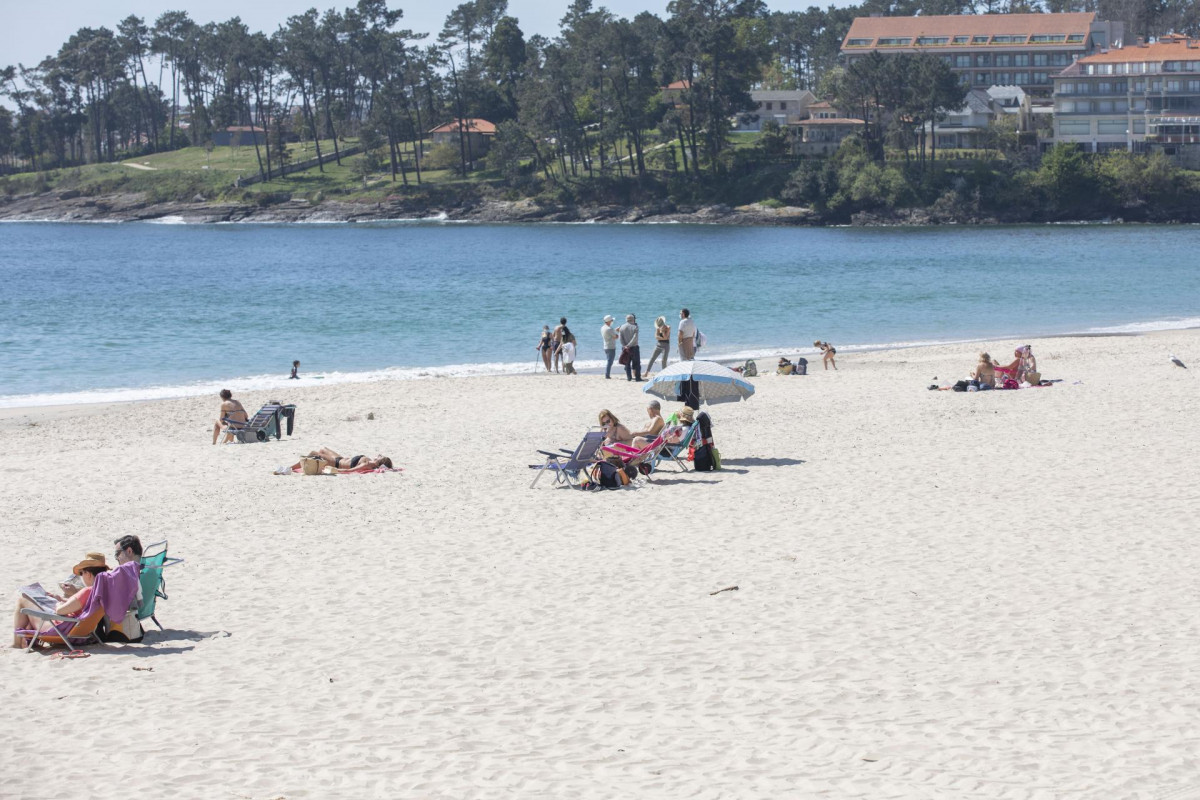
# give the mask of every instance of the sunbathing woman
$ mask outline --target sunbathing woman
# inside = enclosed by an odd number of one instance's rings
[[[316,451],[311,452],[305,457],[316,458],[323,462],[321,466],[322,472],[327,465],[333,473],[344,472],[369,472],[382,467],[394,469],[392,459],[382,455],[371,458],[361,455],[350,457],[343,457],[331,449],[322,447]],[[302,468],[302,462],[298,462],[292,466],[293,470]]]
[[[989,354],[982,351],[979,355],[979,362],[971,376],[979,382],[981,388],[995,388],[996,375],[994,365]]]
[[[617,443],[631,445],[633,436],[627,427],[620,423],[619,419],[606,409],[599,412],[599,423],[604,429],[606,437],[605,444],[612,444]]]
[[[66,599],[58,595],[47,593],[60,601],[53,612],[62,616],[78,617],[86,606],[95,580],[95,576],[108,570],[103,553],[89,553],[73,569],[73,573],[82,579],[84,587]],[[41,610],[40,606],[22,594],[18,599],[14,617],[14,633],[13,648],[25,647],[25,637],[15,633],[15,631],[23,631],[49,629],[54,623],[37,619],[25,613],[28,609]],[[74,623],[59,623],[63,632],[67,631]]]

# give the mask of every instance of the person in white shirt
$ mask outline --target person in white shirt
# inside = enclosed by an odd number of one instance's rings
[[[617,331],[612,326],[614,319],[613,315],[606,315],[601,330],[603,348],[606,358],[606,362],[605,379],[611,379],[611,370],[615,357],[616,353]]]
[[[694,359],[695,355],[696,324],[690,316],[690,310],[685,308],[680,311],[681,322],[678,327],[678,341],[682,359],[686,361]]]
[[[573,364],[575,359],[576,349],[573,338],[564,341],[561,347],[562,353],[562,365],[565,374],[577,374]]]

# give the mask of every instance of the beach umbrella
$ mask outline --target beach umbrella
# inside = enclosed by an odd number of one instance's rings
[[[643,391],[665,399],[686,402],[697,399],[709,405],[742,400],[754,394],[753,385],[728,368],[711,361],[681,361],[661,371],[643,387]]]

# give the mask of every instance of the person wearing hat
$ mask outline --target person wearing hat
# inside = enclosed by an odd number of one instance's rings
[[[611,368],[615,358],[616,352],[617,332],[613,327],[614,317],[611,315],[606,315],[603,320],[601,331],[603,349],[606,357],[606,362],[605,379],[611,379]]]
[[[53,611],[60,616],[78,617],[87,606],[96,576],[108,570],[104,554],[91,552],[72,568],[73,574],[81,578],[84,587],[68,599],[48,592],[47,595],[59,601]],[[24,594],[19,596],[14,618],[14,631],[13,648],[25,647],[25,636],[17,631],[35,631],[53,626],[50,622],[39,620],[25,613],[28,610],[48,610]],[[73,623],[59,623],[65,632]]]
[[[626,315],[626,323],[618,329],[618,336],[623,349],[623,356],[627,353],[629,357],[624,366],[628,381],[642,381],[641,372],[640,349],[638,345],[638,327],[635,315],[631,313]]]

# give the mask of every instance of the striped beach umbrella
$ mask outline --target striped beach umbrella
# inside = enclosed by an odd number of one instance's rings
[[[665,369],[653,377],[643,388],[644,392],[669,400],[687,401],[690,396],[710,405],[743,400],[753,395],[755,390],[752,384],[725,366],[710,361],[681,361]]]

